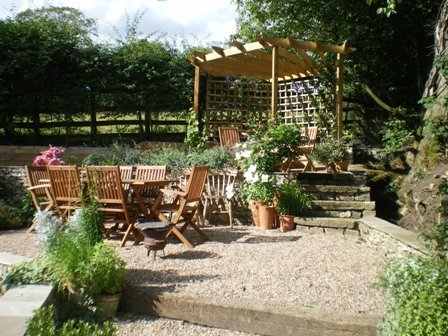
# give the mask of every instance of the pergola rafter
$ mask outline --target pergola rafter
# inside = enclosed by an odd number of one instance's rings
[[[216,46],[212,46],[213,52],[207,54],[196,52],[188,58],[195,67],[195,86],[194,109],[197,113],[199,109],[199,87],[195,87],[200,83],[199,78],[201,74],[208,74],[222,76],[243,76],[260,78],[271,81],[272,88],[271,117],[276,117],[278,97],[274,92],[278,92],[278,81],[313,77],[321,73],[335,72],[334,94],[336,119],[338,128],[337,133],[338,139],[342,134],[343,61],[345,55],[355,51],[355,48],[349,47],[345,43],[341,45],[332,45],[309,41],[299,41],[290,37],[284,38],[273,38],[259,37],[257,41],[245,44],[235,41],[234,46],[226,49]],[[329,64],[326,54],[333,53],[337,55],[336,70]],[[311,57],[311,53],[315,54],[316,58]]]

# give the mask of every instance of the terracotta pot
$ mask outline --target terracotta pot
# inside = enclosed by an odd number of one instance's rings
[[[109,295],[95,295],[94,298],[96,305],[97,309],[96,311],[96,315],[103,318],[112,318],[116,314],[118,307],[119,302],[121,297],[121,293],[117,293],[119,294]]]
[[[261,205],[259,207],[259,212],[260,228],[265,230],[272,229],[274,228],[275,214],[275,209],[273,206]]]
[[[282,232],[286,232],[294,229],[294,216],[290,215],[279,215],[280,227],[280,228]]]
[[[252,215],[252,225],[256,226],[260,226],[259,211],[259,205],[262,203],[258,202],[254,202],[253,200],[253,202],[249,202],[249,207],[251,211]]]
[[[336,166],[338,171],[346,171],[348,170],[348,166],[349,162],[347,160],[343,161],[337,162]]]

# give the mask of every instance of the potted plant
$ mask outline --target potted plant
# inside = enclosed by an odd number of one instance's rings
[[[121,295],[122,288],[126,278],[125,262],[119,258],[114,247],[106,243],[102,242],[95,245],[89,260],[83,271],[82,284],[88,293],[93,296],[96,306],[96,314],[101,317],[105,318],[109,318],[115,315]]]
[[[275,177],[265,174],[259,174],[255,172],[251,173],[250,170],[245,173],[245,182],[241,190],[243,196],[248,202],[251,209],[255,225],[265,229],[272,229],[274,225],[275,210],[272,204],[276,188]]]
[[[297,181],[290,180],[286,180],[277,188],[276,195],[276,209],[279,214],[280,224],[280,228],[282,232],[288,231],[294,229],[294,217],[300,215],[303,211],[309,207],[310,200],[310,196],[306,193]]]
[[[350,156],[347,146],[346,142],[343,140],[339,140],[331,138],[327,138],[321,142],[322,143],[317,144],[310,157],[317,162],[326,166],[327,171],[337,173],[335,172],[346,171],[348,166],[348,160]]]

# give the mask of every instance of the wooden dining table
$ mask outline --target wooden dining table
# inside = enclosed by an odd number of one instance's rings
[[[150,221],[156,218],[147,210],[151,210],[152,204],[147,203],[141,193],[141,190],[146,187],[154,187],[159,189],[165,187],[170,184],[178,182],[178,179],[172,179],[150,180],[141,180],[129,179],[131,180],[124,179],[121,184],[129,184],[132,192],[137,202],[140,211],[146,220]]]

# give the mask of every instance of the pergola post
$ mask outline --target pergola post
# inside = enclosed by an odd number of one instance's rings
[[[336,136],[338,140],[342,138],[343,126],[343,71],[344,53],[337,53],[336,75],[335,86],[335,110],[336,122],[337,132]],[[343,46],[345,49],[345,41]]]
[[[195,69],[194,88],[194,96],[193,107],[197,117],[198,115],[199,117],[199,102],[200,82],[200,70],[199,66],[195,65]]]
[[[272,52],[272,83],[271,88],[272,92],[271,97],[271,119],[273,120],[276,118],[278,109],[278,56],[279,48],[278,46],[274,46]]]

